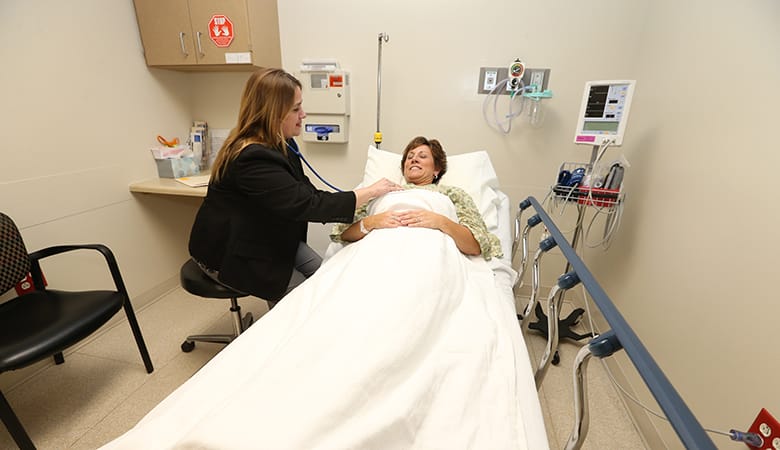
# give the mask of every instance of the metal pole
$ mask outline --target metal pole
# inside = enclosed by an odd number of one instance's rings
[[[578,243],[581,234],[585,215],[587,207],[578,203],[577,205],[578,215],[576,225],[572,236],[571,247],[576,251],[579,241]],[[588,172],[592,171],[598,154],[599,146],[593,145],[590,161],[588,168]],[[562,304],[565,298],[566,290],[562,290],[558,299],[558,303]],[[567,260],[564,273],[568,273],[571,269],[571,263]]]
[[[380,129],[380,118],[381,96],[381,74],[382,52],[382,42],[389,42],[389,36],[385,33],[379,33],[378,38],[378,57],[377,80],[377,114],[376,131],[374,137],[376,148],[379,148],[382,141],[382,135]]]

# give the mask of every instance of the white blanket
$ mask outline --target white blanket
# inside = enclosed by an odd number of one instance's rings
[[[105,448],[354,449],[500,449],[547,448],[547,442],[528,360],[513,309],[495,283],[493,272],[482,258],[461,255],[450,237],[431,229],[399,228],[373,231],[357,243],[350,244],[326,261],[314,276],[302,284],[146,416],[138,425]],[[455,207],[441,194],[420,189],[387,196],[374,204],[372,213],[388,209],[427,207],[452,217]]]

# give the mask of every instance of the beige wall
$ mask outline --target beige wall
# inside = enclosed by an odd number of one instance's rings
[[[102,241],[116,252],[131,295],[138,296],[174,276],[174,266],[186,258],[185,243],[193,208],[184,202],[158,198],[141,199],[128,193],[128,183],[157,174],[148,151],[157,133],[172,135],[186,128],[191,119],[188,80],[176,73],[148,70],[144,63],[132,2],[85,0],[77,2],[42,2],[4,1],[0,6],[0,58],[3,64],[0,73],[0,117],[2,168],[0,172],[0,206],[17,221],[31,250],[56,243]],[[69,259],[63,262],[64,273],[52,269],[46,273],[52,282],[75,283],[84,278],[110,279],[95,267],[86,269]]]
[[[772,281],[778,275],[776,230],[780,224],[780,214],[770,195],[780,160],[776,138],[777,106],[780,102],[780,4],[774,1],[724,2],[661,2],[653,2],[647,16],[646,28],[635,51],[642,57],[635,62],[638,83],[626,156],[633,164],[628,182],[630,195],[619,240],[609,253],[591,259],[593,267],[620,308],[704,426],[718,430],[747,429],[762,406],[779,416],[780,392],[776,318],[780,312]],[[719,446],[729,445],[720,437]]]
[[[780,158],[770,134],[780,91],[778,4],[770,0],[746,2],[666,2],[598,0],[587,2],[458,1],[458,8],[443,0],[347,1],[284,0],[279,2],[283,66],[294,72],[304,58],[337,58],[352,74],[352,120],[350,142],[344,145],[303,144],[305,156],[336,185],[348,188],[358,183],[376,124],[377,34],[386,31],[391,41],[383,46],[382,113],[383,148],[398,150],[415,134],[438,137],[451,155],[485,148],[491,155],[503,187],[515,204],[530,194],[542,199],[563,161],[586,161],[591,148],[570,143],[585,80],[629,78],[638,80],[629,129],[622,148],[609,150],[607,159],[624,153],[632,165],[626,180],[628,195],[622,227],[609,252],[589,250],[586,261],[704,425],[714,429],[747,428],[760,407],[780,404],[774,318],[780,312],[770,290],[778,244],[769,233],[778,227],[778,216],[767,193],[774,191],[774,172]],[[132,295],[143,300],[173,283],[186,252],[186,238],[198,201],[129,194],[129,182],[156,175],[148,149],[157,134],[184,137],[191,119],[204,119],[217,129],[232,127],[246,73],[179,73],[145,67],[131,0],[66,2],[8,0],[0,3],[0,117],[2,168],[0,172],[0,206],[18,221],[31,249],[62,242],[103,241],[115,250]],[[482,96],[476,94],[479,67],[505,65],[518,56],[530,66],[552,68],[545,126],[535,130],[519,119],[508,136],[492,131],[482,119]],[[52,281],[71,283],[102,276],[87,257],[82,264],[62,264]],[[545,259],[544,285],[549,286],[563,266],[559,257]],[[311,242],[323,251],[327,227],[313,225]],[[665,424],[658,425],[664,439],[675,447],[675,437]],[[635,387],[642,383],[628,370],[627,377]],[[570,221],[571,209],[560,220]]]

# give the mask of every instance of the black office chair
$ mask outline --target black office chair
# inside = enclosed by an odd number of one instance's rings
[[[249,311],[242,319],[238,298],[246,297],[248,294],[231,289],[208,276],[203,271],[193,259],[189,259],[181,268],[180,273],[181,286],[186,291],[194,295],[206,298],[223,299],[231,299],[231,305],[230,310],[232,314],[234,334],[206,335],[189,335],[181,345],[182,352],[191,352],[195,346],[195,341],[227,344],[231,342],[251,325],[254,319]]]
[[[35,290],[0,304],[0,373],[25,367],[52,356],[56,364],[64,363],[63,351],[92,334],[114,316],[120,309],[124,308],[147,372],[153,372],[153,366],[134,313],[114,255],[106,246],[98,244],[53,246],[28,254],[19,230],[8,215],[0,213],[0,293],[7,292],[31,273]],[[39,261],[50,256],[81,249],[96,250],[105,258],[117,290],[63,291],[46,288]],[[33,443],[0,390],[0,417],[17,445],[23,449],[35,449]]]

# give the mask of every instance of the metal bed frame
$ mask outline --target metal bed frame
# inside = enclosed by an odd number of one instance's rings
[[[515,241],[513,245],[513,253],[517,248],[520,238],[519,232],[520,216],[524,210],[532,206],[536,214],[528,219],[528,225],[523,233],[523,257],[519,273],[523,272],[527,263],[527,229],[542,222],[550,236],[540,242],[534,263],[534,283],[538,289],[538,260],[544,252],[556,247],[560,249],[567,261],[566,271],[560,277],[548,296],[548,341],[545,353],[535,375],[536,385],[540,386],[550,362],[550,356],[557,350],[560,301],[565,291],[581,283],[601,312],[611,329],[591,339],[577,354],[573,368],[574,386],[575,423],[566,445],[566,449],[580,449],[588,432],[589,420],[586,383],[587,364],[591,357],[605,358],[621,350],[625,351],[686,448],[716,449],[715,445],[642,343],[539,202],[532,196],[521,202],[515,221]],[[535,294],[524,311],[527,315],[534,308]]]

